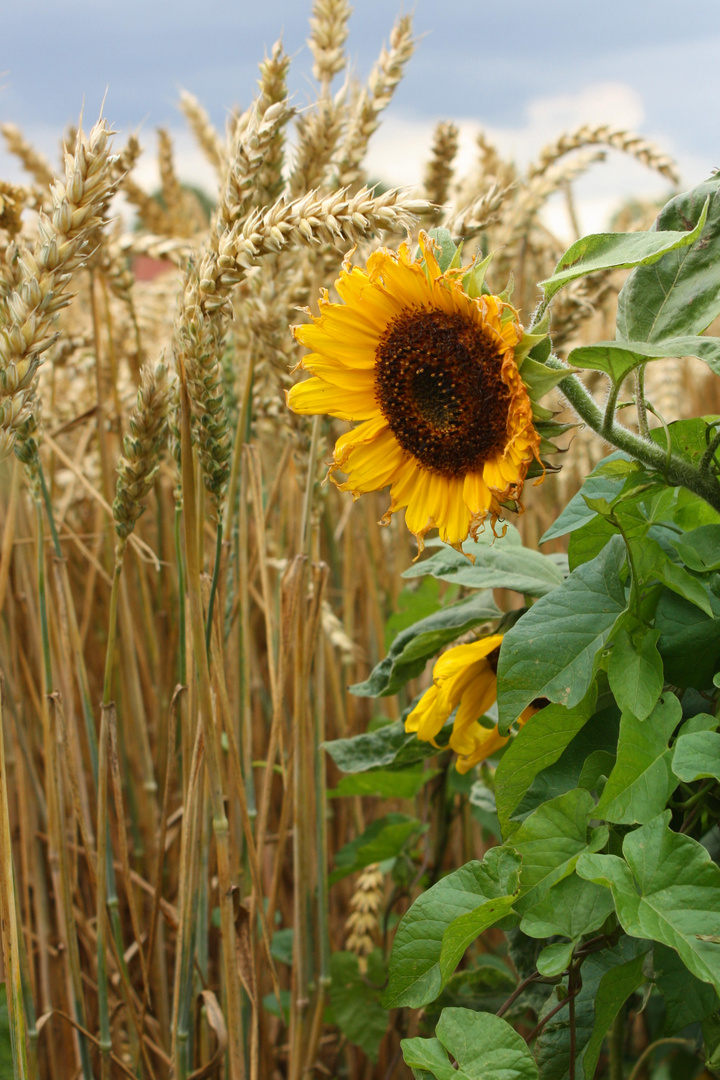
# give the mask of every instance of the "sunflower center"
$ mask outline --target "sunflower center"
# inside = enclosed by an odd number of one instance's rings
[[[448,476],[458,476],[479,467],[496,451],[503,447],[507,439],[507,420],[511,394],[501,376],[502,355],[496,344],[473,322],[456,313],[419,309],[400,315],[388,325],[376,349],[376,396],[381,410],[400,445],[429,469]]]

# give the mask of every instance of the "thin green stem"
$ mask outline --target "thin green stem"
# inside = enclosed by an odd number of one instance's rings
[[[659,1047],[665,1045],[672,1045],[683,1046],[692,1054],[695,1050],[695,1044],[692,1040],[675,1037],[666,1037],[657,1040],[649,1044],[642,1053],[635,1064],[628,1080],[639,1080],[643,1066],[650,1055]]]

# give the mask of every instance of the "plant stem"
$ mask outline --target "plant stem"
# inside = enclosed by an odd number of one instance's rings
[[[720,512],[720,487],[715,478],[701,472],[688,462],[651,441],[642,438],[617,423],[605,424],[605,416],[577,376],[569,374],[557,385],[579,417],[594,431],[612,445],[626,453],[651,469],[663,475],[671,486],[683,486],[709,503],[716,511]],[[546,362],[547,367],[559,371],[567,369],[568,365],[558,357],[551,355]]]
[[[14,1077],[18,1080],[25,1080],[29,1075],[26,1041],[26,1022],[21,979],[19,932],[14,885],[15,878],[12,853],[12,843],[7,795],[8,789],[4,744],[1,701],[0,699],[0,915],[2,931],[0,935],[0,949],[6,972],[7,1004],[9,1016]]]
[[[222,757],[219,732],[213,712],[211,687],[202,604],[200,556],[197,540],[198,530],[195,490],[195,481],[190,420],[190,403],[184,373],[181,369],[180,403],[181,407],[181,450],[184,510],[184,529],[192,641],[198,685],[199,712],[204,739],[205,761],[208,772],[208,784],[216,846],[222,938],[223,968],[227,998],[227,1019],[230,1080],[244,1080],[245,1070],[242,1037],[242,1018],[240,988],[235,952],[235,936],[233,903],[234,889],[230,871],[229,826],[225,811],[221,764]]]
[[[649,432],[647,414],[645,399],[645,366],[644,364],[637,368],[634,373],[635,389],[635,400],[639,433],[643,439],[649,439]]]
[[[610,1067],[609,1080],[623,1080],[623,1074],[625,1031],[625,1020],[622,1006],[614,1020],[610,1031],[609,1046]]]
[[[692,1040],[675,1037],[664,1037],[649,1044],[642,1053],[635,1064],[628,1080],[639,1080],[642,1068],[647,1059],[654,1050],[663,1045],[672,1045],[685,1046],[691,1054],[695,1049],[695,1044]]]
[[[208,603],[206,633],[205,639],[206,643],[206,649],[209,655],[212,630],[213,616],[215,600],[219,580],[222,557],[223,523],[222,518],[219,516],[217,526],[216,543],[213,572]]]
[[[108,808],[109,724],[109,712],[115,708],[111,700],[115,647],[116,643],[118,600],[125,545],[122,541],[117,546],[110,602],[98,755],[99,761],[98,788],[97,835],[98,846],[96,915],[98,990],[98,1006],[100,1033],[99,1046],[101,1054],[101,1080],[109,1080],[111,1069],[110,1057],[112,1048],[109,1013],[107,955],[108,941],[108,915],[107,864],[110,851]]]

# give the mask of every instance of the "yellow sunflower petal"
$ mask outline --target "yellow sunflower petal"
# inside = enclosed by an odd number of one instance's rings
[[[449,649],[438,658],[433,670],[433,679],[447,679],[470,664],[485,658],[502,644],[503,634],[494,634],[483,638],[477,641],[460,645]]]
[[[303,368],[324,381],[336,386],[361,394],[368,394],[375,398],[375,376],[373,371],[359,368],[351,369],[340,365],[315,352],[303,358]]]
[[[287,398],[288,405],[298,413],[311,415],[318,414],[327,414],[338,418],[352,421],[359,420],[367,420],[378,415],[379,409],[373,393],[360,393],[335,386],[318,378],[311,378],[303,382],[295,384],[288,393]]]
[[[389,483],[398,466],[404,453],[389,429],[385,427],[375,438],[359,443],[343,451],[342,463],[338,462],[337,466],[346,474],[347,480],[343,482],[334,481],[340,490],[350,491],[356,496],[367,492],[381,489]]]
[[[456,766],[457,771],[462,774],[467,772],[477,764],[491,756],[508,743],[508,737],[500,736],[497,727],[490,729],[483,728],[480,724],[476,724],[477,731],[473,730],[473,746],[471,752],[457,759]],[[452,748],[452,736],[451,736],[450,744]]]
[[[416,733],[419,739],[423,741],[433,741],[445,723],[450,713],[443,713],[437,709],[438,692],[436,687],[432,685],[425,693],[415,707],[406,718],[405,729],[408,733]]]
[[[462,741],[468,739],[467,730],[472,727],[487,711],[496,700],[497,690],[497,680],[492,672],[492,678],[488,676],[477,678],[470,684],[463,694],[453,724],[453,733],[456,741],[452,748],[458,753],[465,754],[471,752],[472,745]],[[470,748],[461,748],[467,745]]]
[[[365,269],[351,266],[348,258],[335,285],[342,303],[331,303],[327,291],[321,295],[318,317],[294,330],[297,340],[312,351],[300,364],[315,377],[292,391],[287,401],[301,413],[321,413],[371,424],[355,435],[342,436],[336,447],[333,467],[346,469],[349,478],[339,486],[356,494],[390,485],[390,505],[383,522],[404,507],[406,522],[422,550],[424,534],[437,527],[443,540],[459,549],[468,535],[475,537],[489,515],[493,528],[501,512],[500,501],[509,497],[519,502],[531,458],[538,457],[540,441],[532,420],[533,407],[516,363],[514,350],[523,333],[516,310],[504,300],[490,295],[471,298],[462,288],[463,269],[441,271],[433,244],[423,234],[424,263],[415,261],[407,243],[394,252],[384,248],[369,256]],[[497,447],[488,458],[484,449],[488,444]]]

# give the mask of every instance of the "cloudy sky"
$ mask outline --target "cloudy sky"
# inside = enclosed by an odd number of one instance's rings
[[[720,163],[717,102],[720,98],[720,3],[716,0],[602,0],[506,0],[494,5],[473,0],[417,0],[411,6],[420,40],[405,77],[370,148],[369,165],[376,177],[407,185],[419,180],[432,129],[437,119],[454,119],[461,129],[461,167],[472,164],[474,136],[482,127],[502,150],[522,162],[559,133],[586,121],[635,128],[678,160],[685,185],[698,182]],[[181,87],[198,96],[222,130],[227,107],[247,104],[255,88],[258,60],[280,34],[293,59],[290,87],[297,105],[312,98],[311,57],[305,44],[309,0],[25,0],[4,7],[0,45],[0,120],[15,122],[54,162],[62,129],[84,109],[88,122],[96,118],[104,96],[106,114],[120,133],[136,129],[148,150],[139,175],[148,188],[157,180],[152,156],[155,126],[168,126],[175,136],[182,178],[212,184],[212,178],[186,132],[176,103]],[[614,154],[580,183],[583,227],[595,229],[623,195],[663,195],[668,186],[642,167]],[[400,7],[387,0],[355,0],[348,47],[354,73],[363,79],[368,73]],[[0,177],[18,178],[17,165],[0,148]]]

